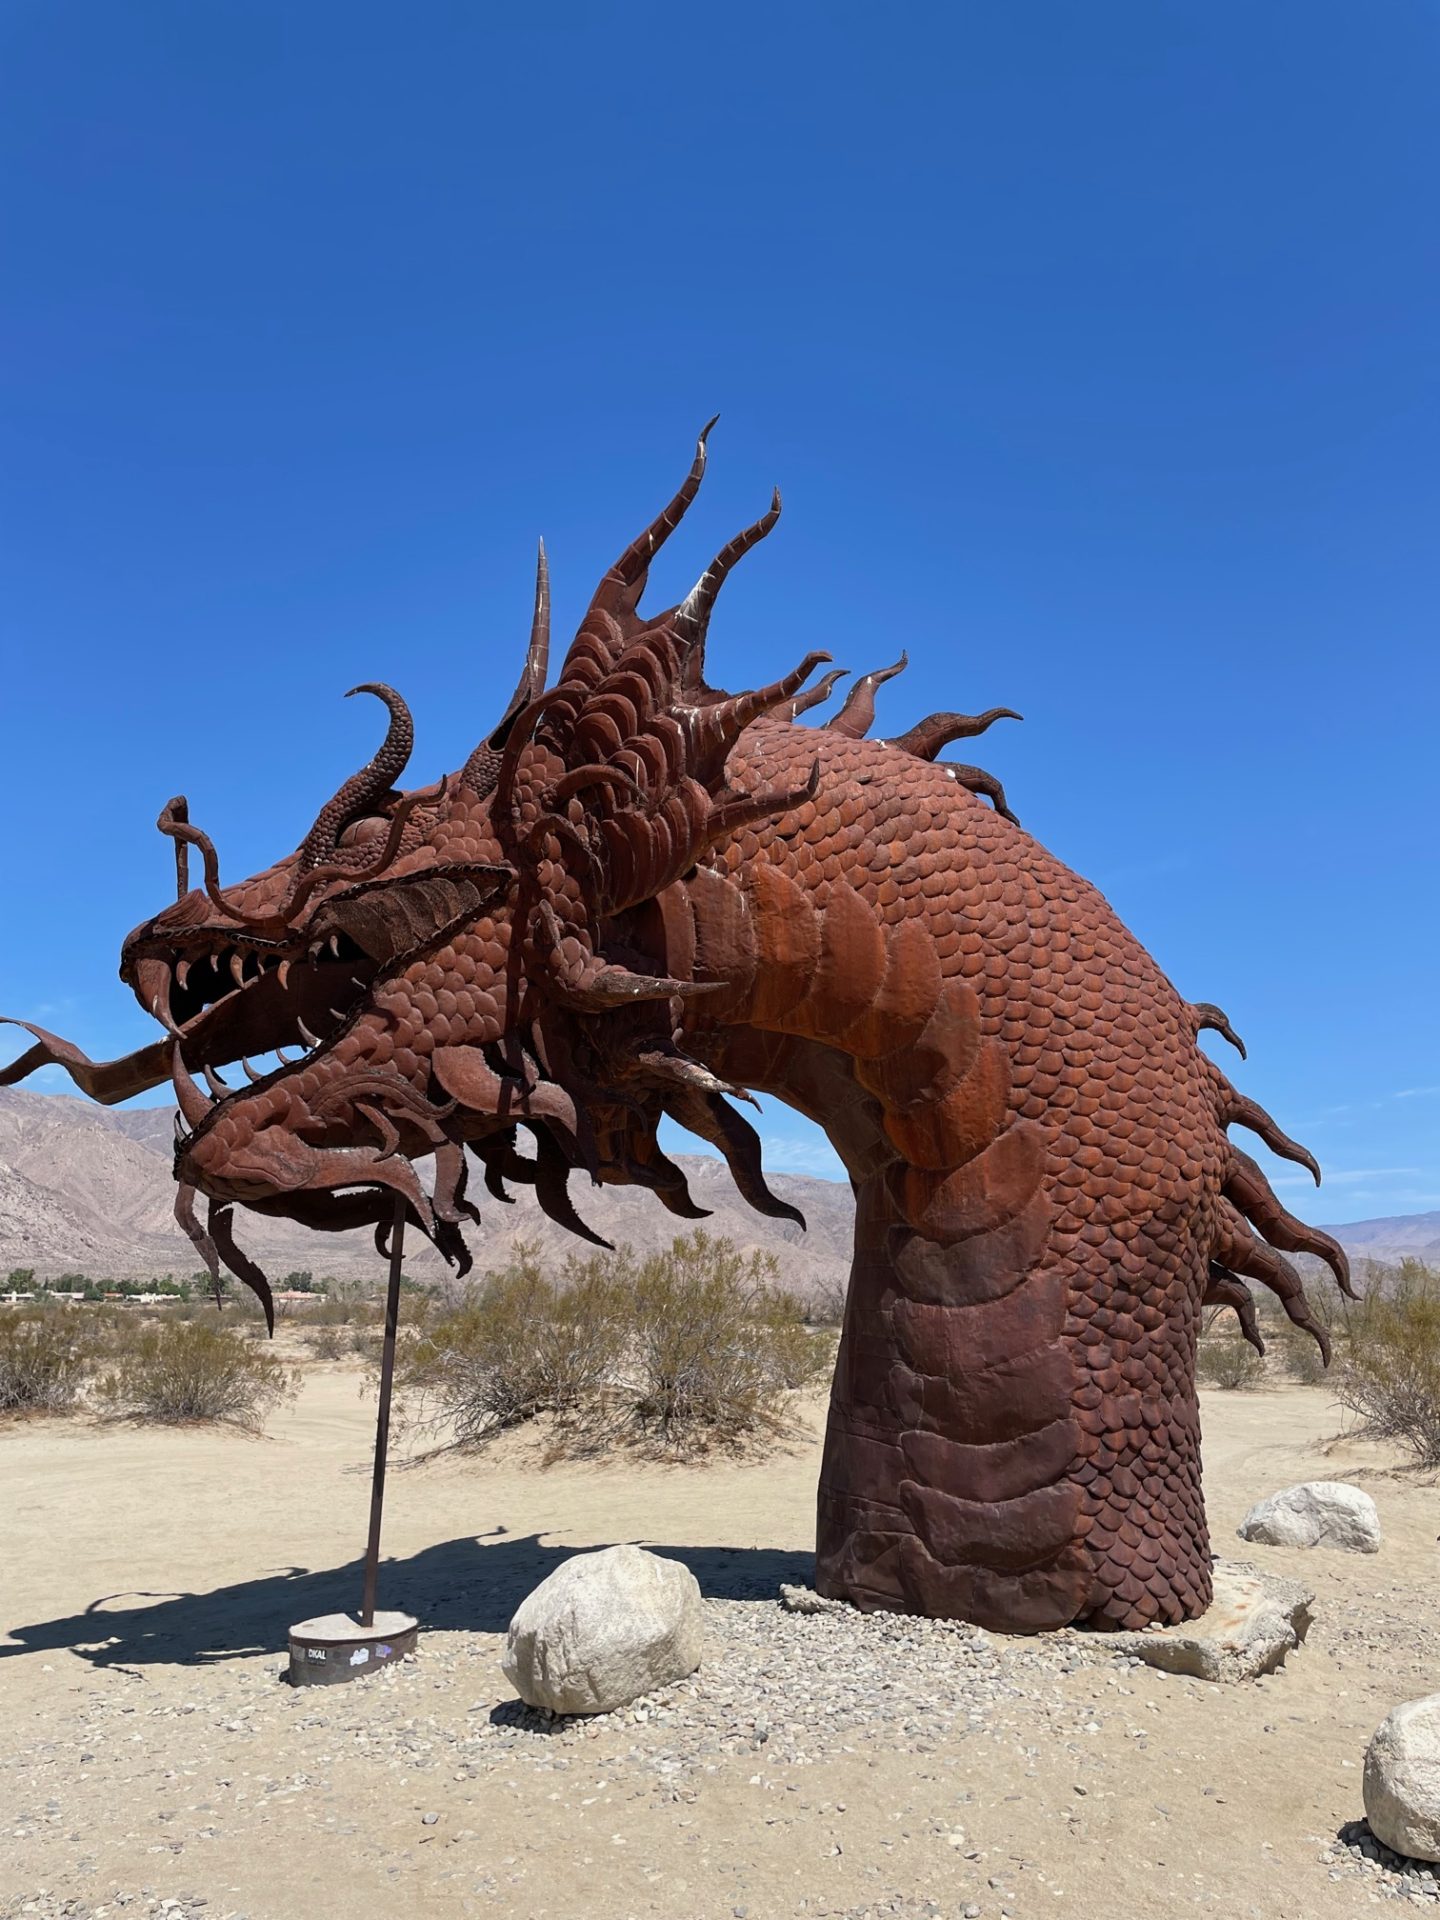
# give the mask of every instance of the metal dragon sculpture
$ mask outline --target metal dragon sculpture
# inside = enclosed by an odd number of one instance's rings
[[[649,565],[699,489],[705,436],[680,491],[605,574],[554,685],[546,689],[549,603],[543,547],[530,646],[514,698],[459,771],[426,788],[399,790],[414,733],[406,704],[388,685],[365,686],[390,709],[384,746],[321,810],[297,851],[253,878],[223,884],[215,848],[176,798],[157,823],[175,841],[179,898],[125,940],[120,971],[165,1035],[129,1057],[100,1065],[44,1030],[0,1082],[54,1062],[107,1104],[171,1080],[177,1097],[177,1217],[216,1276],[224,1264],[271,1308],[267,1281],[234,1238],[237,1206],[330,1230],[372,1224],[382,1246],[396,1206],[463,1272],[470,1154],[497,1201],[525,1182],[551,1217],[591,1240],[568,1191],[569,1176],[643,1185],[681,1219],[701,1214],[656,1137],[664,1114],[716,1147],[746,1200],[765,1215],[799,1217],[766,1189],[757,1134],[731,1102],[751,1090],[773,1093],[822,1124],[850,1173],[857,1201],[854,1260],[818,1494],[818,1585],[855,1603],[1033,1631],[1079,1620],[1121,1628],[1194,1616],[1211,1597],[1193,1361],[1202,1307],[1227,1303],[1258,1343],[1250,1280],[1262,1282],[1325,1348],[1286,1250],[1320,1255],[1349,1289],[1341,1247],[1291,1216],[1226,1128],[1242,1125],[1319,1176],[1314,1161],[1196,1047],[1204,1027],[1240,1045],[1218,1008],[1184,1001],[1103,900],[1020,828],[994,778],[936,755],[1007,713],[936,713],[896,738],[869,740],[877,687],[905,664],[866,674],[823,728],[799,724],[841,675],[807,684],[823,652],[759,691],[725,694],[704,680],[706,629],[727,574],[777,522],[780,501],[720,551],[683,602],[651,617],[638,611]],[[258,1076],[247,1059],[290,1043],[302,1051]]]

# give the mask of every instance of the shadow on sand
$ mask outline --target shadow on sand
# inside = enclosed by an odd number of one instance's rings
[[[27,1652],[69,1649],[99,1667],[134,1667],[149,1664],[203,1664],[242,1655],[285,1650],[289,1626],[301,1619],[359,1607],[362,1563],[357,1559],[337,1568],[314,1571],[291,1567],[205,1593],[127,1593],[100,1597],[79,1614],[8,1628],[12,1644],[0,1644],[0,1659]],[[490,1535],[460,1537],[428,1548],[407,1559],[381,1562],[379,1605],[412,1613],[430,1630],[503,1632],[521,1599],[575,1550],[498,1530]],[[748,1600],[773,1599],[781,1582],[807,1584],[814,1578],[811,1553],[758,1549],[643,1544],[690,1567],[706,1597]]]

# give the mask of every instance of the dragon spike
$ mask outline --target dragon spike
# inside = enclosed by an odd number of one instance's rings
[[[1223,1126],[1239,1125],[1257,1134],[1274,1154],[1304,1166],[1310,1172],[1317,1187],[1321,1184],[1321,1170],[1318,1162],[1310,1151],[1284,1133],[1269,1114],[1254,1101],[1240,1094],[1226,1083],[1225,1088],[1225,1104],[1220,1116]]]
[[[174,836],[174,852],[176,875],[177,901],[182,900],[189,890],[188,861],[188,843],[178,836]],[[161,816],[161,820],[168,820],[178,825],[188,824],[188,800],[183,794],[171,798]]]
[[[933,760],[944,747],[960,739],[975,737],[983,733],[998,719],[1005,718],[1021,721],[1024,717],[1014,710],[997,706],[977,716],[948,712],[937,712],[928,716],[904,734],[890,739],[887,744],[918,758]]]
[[[265,1316],[268,1333],[273,1338],[275,1330],[275,1313],[273,1296],[267,1276],[234,1240],[232,1202],[211,1199],[207,1217],[209,1235],[226,1267],[256,1294]]]
[[[752,796],[743,796],[713,808],[705,828],[701,850],[746,827],[779,816],[813,799],[818,790],[820,764],[818,759],[813,762],[808,780],[801,786],[789,789],[773,788]]]
[[[369,764],[348,779],[319,813],[300,850],[298,866],[301,875],[323,862],[335,849],[339,833],[355,813],[379,803],[401,777],[415,742],[413,719],[401,695],[385,683],[363,683],[348,690],[346,699],[358,693],[370,693],[386,704],[390,717],[385,740]]]
[[[488,739],[489,748],[496,750],[503,745],[505,731],[521,709],[539,696],[544,690],[548,669],[551,606],[548,562],[543,538],[539,541],[533,618],[525,665],[512,697],[500,721]]]
[[[674,998],[689,999],[723,989],[725,982],[695,982],[638,974],[620,966],[604,965],[594,973],[566,983],[558,997],[583,1011],[599,1012],[642,1002]]]
[[[763,688],[717,700],[698,709],[693,724],[700,751],[695,772],[704,785],[718,777],[731,750],[747,727],[768,713],[784,708],[794,699],[815,667],[833,658],[828,652],[820,650],[809,652],[791,672]]]
[[[796,696],[790,703],[788,713],[784,716],[793,722],[803,713],[825,702],[840,679],[846,676],[848,669],[836,668],[826,673],[815,686]]]
[[[202,1124],[212,1109],[214,1102],[206,1098],[189,1073],[184,1063],[178,1039],[170,1044],[170,1070],[178,1106],[188,1126],[192,1131]]]
[[[174,1217],[203,1259],[211,1278],[213,1293],[217,1308],[223,1307],[219,1254],[210,1233],[201,1225],[195,1212],[196,1187],[187,1182],[182,1182],[178,1185],[174,1209]]]
[[[630,544],[615,563],[606,579],[632,591],[632,601],[637,600],[653,557],[678,525],[697,493],[705,470],[707,456],[706,441],[718,418],[718,413],[701,430],[690,470],[674,497],[637,539]]]
[[[688,649],[685,665],[685,685],[698,686],[701,677],[705,639],[714,605],[727,577],[739,560],[772,531],[781,514],[781,494],[776,487],[769,509],[759,519],[743,530],[724,546],[711,562],[686,598],[675,611],[672,622]]]
[[[212,1096],[217,1100],[225,1099],[231,1090],[217,1071],[207,1063],[202,1063],[202,1072]]]
[[[899,660],[888,668],[871,671],[855,681],[840,711],[826,724],[828,729],[852,738],[864,738],[875,718],[875,692],[880,685],[904,671],[908,664],[908,652],[903,650]]]
[[[569,1165],[557,1144],[544,1128],[535,1128],[534,1133],[536,1152],[534,1189],[538,1204],[548,1217],[578,1237],[606,1250],[613,1250],[613,1244],[591,1229],[579,1216],[568,1194]]]
[[[1195,1002],[1190,1004],[1190,1011],[1197,1033],[1208,1029],[1217,1032],[1238,1051],[1243,1060],[1247,1057],[1246,1047],[1231,1025],[1223,1010],[1213,1003]]]
[[[803,1212],[771,1193],[763,1176],[761,1136],[722,1096],[690,1087],[677,1086],[667,1090],[662,1099],[664,1109],[676,1122],[715,1146],[725,1159],[741,1197],[757,1211],[768,1217],[790,1219],[804,1229],[806,1224]]]
[[[1217,1262],[1209,1263],[1207,1286],[1201,1302],[1205,1306],[1231,1307],[1235,1311],[1245,1338],[1263,1358],[1266,1349],[1259,1327],[1253,1295],[1242,1279]]]

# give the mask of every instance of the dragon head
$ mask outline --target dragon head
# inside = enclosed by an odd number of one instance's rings
[[[112,1102],[171,1078],[177,1098],[177,1216],[217,1279],[223,1263],[271,1304],[265,1278],[232,1237],[235,1205],[329,1229],[371,1223],[382,1247],[397,1206],[464,1272],[468,1148],[502,1200],[506,1181],[530,1182],[547,1213],[592,1240],[566,1194],[569,1172],[648,1185],[683,1218],[701,1215],[655,1137],[664,1112],[694,1123],[697,1104],[748,1196],[771,1212],[793,1213],[765,1192],[754,1131],[731,1109],[714,1121],[725,1085],[682,1049],[688,1003],[726,990],[678,936],[667,903],[711,847],[745,826],[805,804],[818,778],[774,789],[727,782],[730,750],[758,720],[789,720],[823,690],[801,691],[821,652],[769,687],[732,697],[705,684],[702,664],[709,617],[728,572],[779,519],[780,502],[722,549],[684,600],[651,619],[637,611],[651,560],[697,493],[706,461],[705,432],[677,495],[604,575],[554,686],[546,691],[550,598],[543,545],[526,663],[510,703],[458,772],[417,790],[399,787],[414,742],[410,710],[390,686],[365,685],[390,713],[382,748],[326,802],[295,853],[238,884],[223,885],[216,850],[177,796],[157,824],[175,842],[178,898],[125,939],[120,972],[166,1037],[120,1061],[96,1064],[58,1037],[30,1027],[38,1045],[0,1074],[3,1082],[55,1061],[94,1097]],[[434,1181],[422,1186],[415,1162],[434,1157]],[[189,885],[191,852],[199,854],[204,884]]]

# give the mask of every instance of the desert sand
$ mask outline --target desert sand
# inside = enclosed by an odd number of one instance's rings
[[[1317,1589],[1315,1626],[1280,1675],[1226,1688],[1115,1663],[1096,1635],[1024,1640],[782,1612],[778,1583],[807,1580],[822,1404],[807,1403],[793,1445],[768,1461],[540,1466],[533,1443],[513,1437],[481,1456],[449,1455],[391,1473],[380,1604],[413,1609],[426,1624],[414,1662],[354,1686],[294,1690],[279,1682],[288,1623],[357,1600],[374,1404],[358,1371],[310,1365],[299,1402],[273,1417],[264,1437],[40,1419],[0,1430],[7,1512],[0,1594],[0,1914],[168,1913],[171,1920],[357,1920],[357,1916],[743,1916],[1150,1916],[1199,1912],[1258,1917],[1351,1915],[1398,1890],[1336,1841],[1361,1814],[1361,1763],[1369,1735],[1393,1703],[1440,1687],[1439,1496],[1377,1447],[1336,1438],[1341,1416],[1322,1388],[1205,1395],[1205,1462],[1214,1543],[1221,1554],[1301,1576]],[[630,1540],[685,1558],[710,1600],[708,1659],[692,1683],[634,1713],[546,1726],[517,1711],[497,1660],[505,1626],[521,1596],[568,1552]],[[1386,1542],[1376,1557],[1246,1547],[1233,1530],[1253,1498],[1315,1476],[1354,1479],[1378,1500]]]

